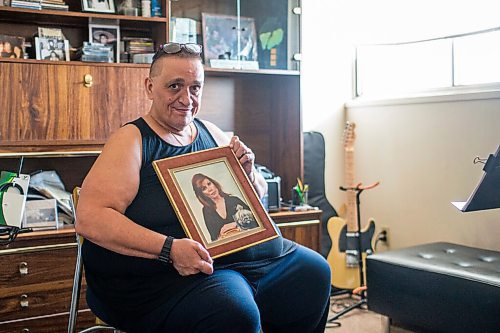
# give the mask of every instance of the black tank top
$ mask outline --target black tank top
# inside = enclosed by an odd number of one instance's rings
[[[156,260],[122,255],[106,249],[86,240],[83,244],[82,252],[88,286],[101,302],[117,311],[125,311],[134,308],[136,312],[147,312],[169,299],[177,298],[181,292],[206,275],[202,274],[181,277],[173,267],[165,265]],[[166,142],[157,135],[141,117],[129,124],[136,126],[140,131],[142,138],[142,164],[140,172],[140,182],[137,195],[125,212],[126,216],[134,222],[154,231],[177,238],[185,238],[186,235],[152,166],[154,160],[217,147],[215,140],[202,122],[196,119],[194,121],[198,134],[192,143],[186,146],[175,146]],[[272,240],[215,260],[215,269],[238,263],[250,263],[254,261],[279,257],[292,250],[293,246],[288,241],[284,243],[282,238],[278,237]]]

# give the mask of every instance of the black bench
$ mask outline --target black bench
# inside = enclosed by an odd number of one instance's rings
[[[500,332],[500,252],[469,247],[448,243],[433,243],[379,253],[368,256],[366,262],[368,309],[389,317],[393,325],[419,332]]]

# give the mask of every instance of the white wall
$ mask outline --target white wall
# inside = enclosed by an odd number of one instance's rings
[[[433,241],[447,241],[467,245],[500,250],[500,209],[463,213],[451,205],[450,201],[465,201],[483,175],[482,165],[472,163],[475,156],[487,157],[496,151],[500,143],[500,95],[493,99],[430,102],[409,104],[351,106],[347,108],[348,118],[356,123],[357,138],[355,142],[356,172],[360,180],[367,184],[375,180],[382,181],[378,188],[363,193],[362,217],[373,216],[379,224],[390,227],[391,246],[396,248]]]
[[[330,201],[335,207],[343,201],[343,194],[338,190],[343,174],[343,154],[341,139],[345,121],[344,104],[351,96],[352,50],[342,32],[343,20],[337,19],[341,17],[337,2],[324,0],[307,0],[302,2],[303,13],[302,20],[302,43],[303,59],[301,67],[301,96],[303,116],[303,131],[319,131],[324,135],[326,143],[325,175],[326,183],[326,194]]]
[[[390,232],[390,249],[436,241],[447,241],[472,246],[500,250],[500,209],[479,212],[461,213],[451,205],[450,201],[466,199],[482,176],[482,166],[471,164],[476,155],[483,157],[495,152],[500,142],[500,95],[491,94],[482,99],[444,100],[416,100],[407,105],[405,100],[395,104],[350,104],[344,110],[344,103],[351,99],[351,61],[350,30],[356,25],[352,23],[358,16],[350,16],[342,5],[342,1],[303,0],[303,26],[302,105],[304,130],[315,130],[323,133],[326,141],[326,194],[331,203],[338,209],[345,199],[345,195],[337,189],[343,182],[343,148],[341,142],[343,128],[346,119],[356,122],[355,158],[357,179],[365,184],[380,180],[382,185],[362,194],[362,219],[364,224],[370,216],[376,219],[377,226],[388,225]]]

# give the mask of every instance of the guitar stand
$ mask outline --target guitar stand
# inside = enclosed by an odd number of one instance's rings
[[[362,244],[360,235],[361,233],[360,203],[360,195],[364,190],[373,188],[377,186],[379,182],[373,184],[362,188],[361,183],[360,183],[354,187],[339,187],[343,191],[356,191],[356,207],[357,213],[358,243],[358,254],[357,254],[359,270],[360,280],[360,287],[364,286],[364,270],[362,256]],[[361,299],[357,302],[337,313],[333,317],[328,319],[327,322],[331,323],[352,310],[357,308],[361,308],[363,305],[367,303],[365,288],[362,288],[360,292]]]

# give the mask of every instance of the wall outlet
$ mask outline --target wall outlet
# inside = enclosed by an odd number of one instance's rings
[[[385,244],[387,247],[389,244],[390,236],[389,227],[384,225],[382,225],[381,228],[379,235],[379,240]]]

